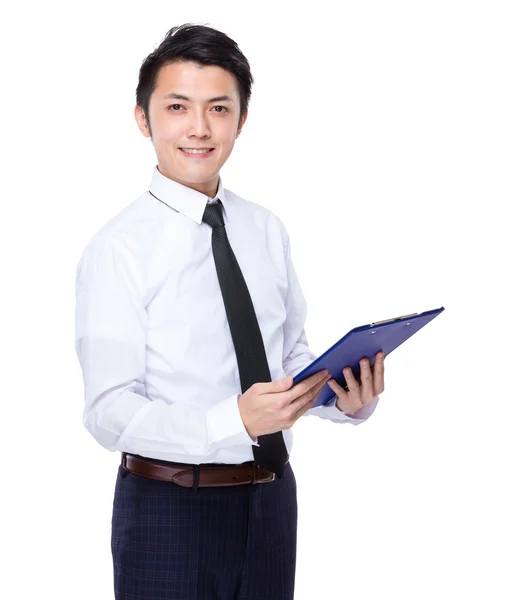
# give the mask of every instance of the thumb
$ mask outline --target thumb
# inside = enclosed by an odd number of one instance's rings
[[[282,379],[276,381],[276,389],[279,391],[283,391],[288,389],[292,386],[293,378],[289,376]]]
[[[269,382],[264,382],[255,384],[258,394],[268,394],[278,392],[282,392],[288,390],[292,385],[292,377],[284,377],[286,378],[276,380]]]

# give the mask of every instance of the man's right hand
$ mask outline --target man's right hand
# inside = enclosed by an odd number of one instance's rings
[[[293,386],[293,378],[289,377],[271,382],[258,382],[251,386],[238,400],[239,410],[245,427],[251,438],[291,428],[294,424],[306,411],[310,409],[324,386],[331,376],[327,370],[322,370]]]

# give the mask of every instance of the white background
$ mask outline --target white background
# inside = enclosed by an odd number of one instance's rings
[[[248,120],[231,156],[221,172],[227,189],[268,207],[282,218],[291,236],[294,263],[308,303],[307,334],[312,348],[318,355],[354,326],[443,306],[447,310],[386,359],[385,389],[374,416],[358,427],[308,418],[297,421],[291,460],[298,484],[299,512],[296,600],[343,598],[347,600],[481,598],[504,599],[504,418],[503,225],[505,135],[504,26],[501,1],[374,1],[314,2],[270,2],[23,2],[4,7],[0,34],[2,70],[2,287],[3,343],[1,456],[3,576],[0,585],[2,598],[113,599],[110,527],[114,483],[120,456],[101,448],[82,426],[83,380],[74,349],[74,281],[76,265],[86,242],[105,222],[147,189],[156,157],[150,142],[139,133],[133,115],[139,65],[172,26],[190,22],[217,27],[235,40],[249,60],[255,80]]]

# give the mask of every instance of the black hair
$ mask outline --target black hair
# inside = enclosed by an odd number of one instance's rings
[[[247,110],[251,94],[251,88],[254,81],[248,61],[239,48],[235,41],[222,32],[208,26],[188,23],[170,28],[160,45],[150,54],[143,61],[139,71],[139,79],[136,91],[136,102],[143,110],[150,130],[148,110],[149,100],[156,86],[158,74],[161,68],[167,64],[184,61],[193,62],[203,66],[208,65],[219,66],[233,75],[236,79],[240,100],[240,110],[239,123]]]

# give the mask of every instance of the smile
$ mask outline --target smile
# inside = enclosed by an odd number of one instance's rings
[[[214,148],[197,149],[187,148],[179,148],[183,154],[184,156],[202,158],[208,157],[213,152]]]

